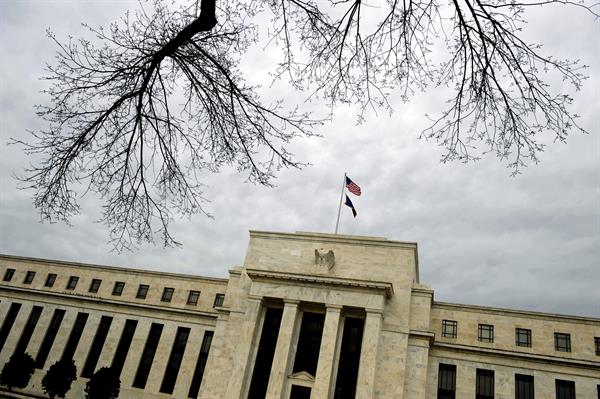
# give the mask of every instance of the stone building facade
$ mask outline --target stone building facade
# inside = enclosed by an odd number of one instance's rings
[[[0,255],[0,368],[16,352],[28,352],[36,362],[36,370],[27,388],[17,392],[25,396],[42,395],[41,381],[49,366],[61,358],[73,358],[79,375],[67,397],[82,398],[89,376],[101,367],[111,366],[120,372],[121,398],[296,399],[398,398],[415,399],[477,398],[600,399],[600,319],[437,302],[430,287],[420,283],[417,244],[379,238],[307,233],[290,234],[252,231],[244,265],[230,269],[228,279],[221,279]]]

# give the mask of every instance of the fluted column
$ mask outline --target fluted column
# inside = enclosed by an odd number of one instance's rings
[[[287,377],[291,355],[290,350],[294,333],[295,325],[298,312],[298,305],[299,301],[295,300],[285,300],[283,313],[276,345],[266,397],[268,399],[281,399],[283,394]]]
[[[333,379],[336,350],[339,333],[339,323],[342,306],[338,305],[327,305],[327,311],[325,319],[315,380],[311,395],[311,398],[326,399],[330,397],[334,383]]]
[[[374,389],[376,366],[377,351],[382,321],[382,315],[381,310],[366,309],[366,316],[361,349],[361,353],[358,376],[357,385],[356,397],[363,399],[370,399],[374,397]]]

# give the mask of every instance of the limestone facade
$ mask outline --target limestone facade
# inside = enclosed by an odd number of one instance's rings
[[[518,375],[532,379],[537,399],[556,398],[556,381],[574,383],[576,398],[600,398],[600,318],[579,317],[447,303],[434,301],[432,288],[420,283],[417,244],[380,238],[308,233],[290,234],[252,231],[243,266],[230,269],[228,279],[221,279],[0,255],[0,322],[0,367],[21,347],[35,359],[40,355],[57,309],[65,313],[45,361],[21,394],[42,395],[41,381],[48,367],[63,356],[81,313],[88,314],[73,356],[79,375],[67,398],[81,398],[88,378],[80,375],[95,352],[97,361],[93,369],[122,363],[120,397],[231,399],[262,398],[276,399],[383,398],[429,399],[440,398],[440,366],[454,369],[452,395],[456,398],[476,398],[480,370],[492,376],[494,398],[516,398],[515,388]],[[140,389],[139,376],[157,325],[162,326],[144,386]],[[108,317],[112,319],[103,343],[98,345],[101,323]],[[146,298],[138,298],[141,284],[148,287]],[[102,280],[97,292],[91,292],[93,279]],[[32,314],[41,309],[38,322],[31,326]],[[50,274],[57,275],[52,287],[45,286]],[[200,383],[198,395],[189,388]],[[36,272],[29,284],[27,272]],[[170,389],[167,376],[175,379]],[[21,337],[32,331],[29,341]]]

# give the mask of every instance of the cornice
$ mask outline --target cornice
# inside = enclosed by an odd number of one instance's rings
[[[379,291],[384,293],[387,299],[391,298],[394,292],[392,284],[388,282],[370,281],[354,279],[344,278],[302,274],[251,269],[246,269],[247,275],[253,280],[277,280],[292,281],[311,284],[328,285],[338,286],[352,288],[359,288]]]

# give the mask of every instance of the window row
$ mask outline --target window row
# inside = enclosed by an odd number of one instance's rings
[[[554,345],[556,351],[565,352],[571,352],[571,335],[567,333],[554,332]],[[515,328],[515,345],[522,347],[532,347],[532,331],[529,329],[519,328]],[[494,343],[494,326],[486,324],[478,324],[478,341],[488,343]],[[442,336],[449,338],[457,338],[457,321],[451,320],[442,320]],[[595,351],[596,356],[600,356],[600,337],[594,337]]]
[[[161,299],[162,302],[171,302],[176,288],[164,287]],[[194,290],[190,290],[188,296],[186,304],[196,306],[200,295],[200,291]],[[137,299],[146,299],[150,286],[146,284],[139,284],[136,296]],[[112,290],[112,296],[121,296],[125,287],[125,282],[116,281]],[[90,293],[97,293],[102,283],[102,279],[92,279],[88,291]],[[79,277],[70,275],[65,290],[74,290],[78,283]],[[56,281],[57,274],[53,273],[48,273],[44,286],[47,287],[53,287]],[[36,271],[27,271],[23,283],[26,284],[32,284],[36,274]],[[224,298],[224,294],[216,294],[213,304],[213,307],[223,306]],[[3,281],[10,282],[14,276],[15,270],[10,268],[6,270]]]
[[[161,393],[173,394],[174,389],[190,333],[190,328],[184,327],[178,327],[166,366],[160,388]],[[132,387],[144,389],[146,385],[162,333],[164,324],[152,323],[140,357]],[[81,373],[81,377],[90,378],[95,371],[113,321],[113,317],[105,315],[101,317],[86,357]],[[131,346],[138,323],[137,320],[127,319],[122,329],[110,367],[120,376]],[[51,320],[35,358],[35,367],[43,370],[64,318],[66,310],[56,309],[53,314]],[[213,331],[205,331],[192,376],[188,392],[188,398],[197,398],[213,336]],[[68,338],[62,352],[61,359],[72,359],[75,353],[87,323],[89,314],[84,312],[78,312],[75,320],[68,334]],[[24,353],[34,332],[43,309],[40,305],[33,307],[12,354]],[[21,308],[21,303],[12,303],[0,329],[0,352],[1,352],[14,324],[16,318]]]
[[[438,388],[437,399],[456,399],[456,365],[440,363],[438,373]],[[475,387],[476,395],[475,399],[493,399],[495,394],[495,375],[494,370],[482,369],[477,368],[476,371]],[[515,374],[514,382],[515,390],[515,399],[534,399],[535,395],[534,382],[534,376],[530,375]],[[561,379],[555,379],[555,389],[556,399],[576,399],[575,382]],[[598,387],[598,393],[600,396],[600,384]]]

